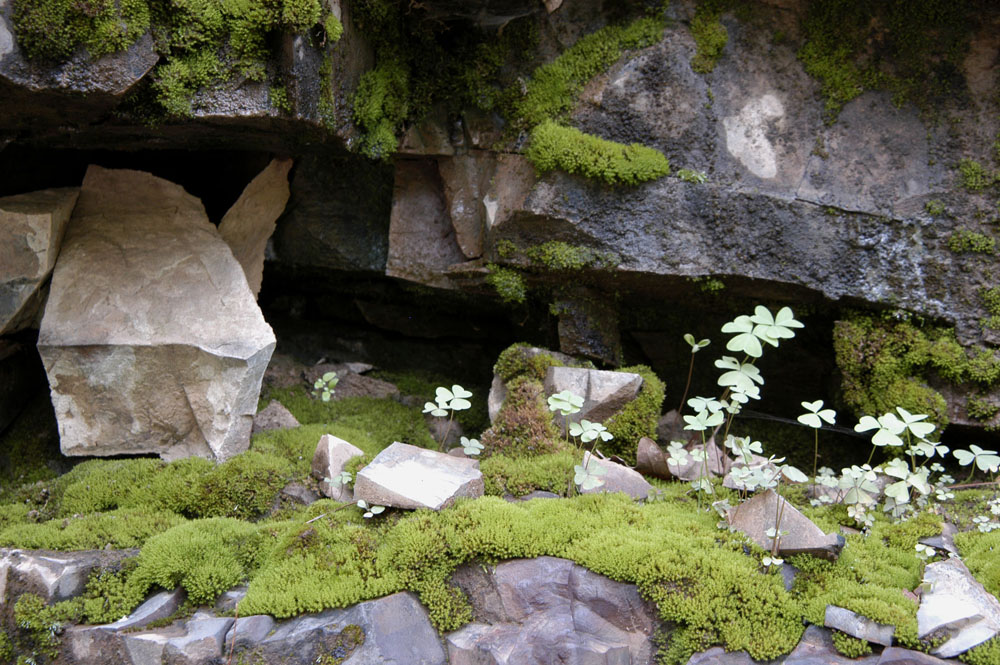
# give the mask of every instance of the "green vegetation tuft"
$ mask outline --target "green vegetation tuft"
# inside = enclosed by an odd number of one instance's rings
[[[481,443],[485,446],[484,454],[490,455],[499,453],[510,456],[531,456],[554,453],[562,449],[565,444],[560,438],[547,405],[542,381],[522,375],[507,382],[507,395],[493,425],[481,435]]]
[[[967,651],[959,655],[958,659],[970,665],[994,665],[1000,662],[1000,637],[994,637],[986,642]]]
[[[936,200],[930,200],[925,203],[924,210],[930,215],[935,217],[943,215],[946,211],[946,208],[943,202],[935,199]]]
[[[665,25],[662,19],[641,18],[626,26],[609,26],[581,38],[554,60],[536,69],[526,83],[523,93],[514,103],[507,117],[515,130],[528,130],[551,120],[556,120],[572,109],[579,94],[588,81],[596,75],[606,70],[619,59],[625,50],[645,48],[661,40]]]
[[[971,253],[996,254],[996,243],[995,238],[963,228],[955,230],[949,237],[948,242],[948,249],[955,253]]]
[[[689,27],[696,46],[696,53],[691,62],[692,71],[702,74],[706,74],[712,72],[728,41],[728,33],[725,27],[720,22],[721,11],[716,2],[700,2]]]
[[[991,174],[978,162],[974,160],[965,158],[959,161],[958,169],[962,186],[967,190],[971,192],[976,192],[981,191],[991,186],[1000,178],[1000,174]]]
[[[834,329],[834,347],[837,365],[841,372],[845,401],[859,414],[878,415],[900,406],[914,413],[926,414],[941,427],[947,425],[947,407],[942,395],[926,384],[926,376],[931,371],[955,385],[970,381],[989,387],[1000,378],[1000,364],[991,350],[981,349],[971,357],[955,338],[953,330],[941,327],[919,326],[909,321],[897,321],[862,315],[853,315],[836,323]]]
[[[396,134],[397,129],[410,112],[408,95],[409,85],[409,72],[404,62],[399,59],[386,58],[375,68],[364,73],[361,79],[354,97],[354,119],[363,135],[360,147],[362,153],[373,159],[387,159],[395,151],[397,143]]]
[[[548,491],[564,496],[572,485],[574,467],[579,461],[579,454],[574,450],[562,450],[557,452],[524,457],[511,456],[500,453],[489,456],[481,461],[480,469],[483,474],[487,495],[498,496],[511,495],[517,497],[523,496],[535,491]]]
[[[624,184],[635,185],[667,175],[670,170],[668,159],[658,150],[637,144],[624,145],[586,134],[574,128],[561,126],[549,119],[532,130],[530,143],[526,156],[540,173],[556,169],[603,181],[612,185]]]
[[[820,81],[829,121],[833,120],[845,104],[869,89],[886,89],[892,92],[895,103],[913,102],[928,109],[940,98],[961,93],[962,67],[978,9],[976,2],[953,2],[949,0],[910,0],[906,2],[860,2],[856,0],[815,0],[809,3],[803,26],[805,41],[797,54],[806,71]]]
[[[872,653],[872,649],[870,645],[867,641],[846,634],[836,630],[832,631],[832,639],[835,649],[841,654],[849,658],[860,658]]]
[[[996,597],[1000,597],[1000,557],[996,556],[1000,548],[1000,529],[984,533],[974,529],[956,534],[955,543],[961,554],[962,560],[976,578],[985,588],[988,592]]]
[[[85,3],[68,0],[15,0],[12,4],[12,17],[18,44],[28,58],[56,61],[62,61],[71,57],[78,48],[83,47],[95,59],[107,54],[126,49],[149,29],[151,16],[147,0],[94,0]]]
[[[488,264],[489,273],[486,277],[486,282],[494,287],[503,302],[511,304],[520,304],[525,302],[527,295],[527,289],[523,278],[517,270],[500,266],[495,264]]]
[[[617,255],[609,252],[603,252],[583,246],[572,245],[562,241],[549,241],[527,248],[524,253],[526,258],[530,261],[533,267],[556,271],[565,270],[580,270],[587,267],[602,268],[616,265],[618,261]]]
[[[629,367],[623,367],[618,371],[638,373],[642,378],[643,383],[638,396],[623,407],[621,411],[611,417],[604,423],[614,438],[610,441],[601,444],[601,450],[607,455],[618,455],[630,465],[634,465],[636,460],[636,450],[638,442],[642,437],[656,438],[656,430],[665,396],[665,385],[648,366],[640,365]]]

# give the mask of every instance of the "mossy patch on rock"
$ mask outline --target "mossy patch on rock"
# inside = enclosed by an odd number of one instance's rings
[[[566,445],[559,437],[547,404],[542,381],[522,375],[507,382],[507,396],[493,425],[481,435],[481,441],[487,455],[499,453],[511,456],[529,456],[547,454],[559,451]]]

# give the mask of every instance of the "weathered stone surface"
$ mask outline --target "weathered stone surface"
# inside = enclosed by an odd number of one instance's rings
[[[598,464],[605,469],[605,474],[600,476],[604,481],[602,485],[589,489],[579,490],[583,494],[608,493],[623,492],[634,499],[645,500],[654,488],[643,478],[642,474],[626,466],[604,459],[592,458],[588,450],[584,453],[583,462],[584,466]]]
[[[234,610],[239,602],[245,597],[247,590],[246,586],[241,585],[222,593],[217,599],[214,607],[216,611],[220,613],[225,612],[230,612]]]
[[[642,385],[642,378],[638,374],[568,367],[549,367],[544,382],[546,394],[550,395],[568,390],[584,398],[584,404],[580,412],[570,417],[571,422],[586,419],[592,422],[602,422],[619,411],[624,405],[636,397]]]
[[[296,504],[307,505],[312,503],[320,498],[318,494],[301,483],[297,482],[290,482],[281,491],[276,499],[279,503],[283,501],[287,501]]]
[[[75,597],[84,591],[91,572],[98,568],[115,566],[125,559],[137,555],[136,550],[86,550],[70,552],[51,552],[38,550],[0,549],[0,609],[7,602],[12,602],[22,593],[30,592],[41,596],[46,602],[51,603]]]
[[[883,651],[877,665],[946,665],[950,662],[922,652],[896,647],[889,647]]]
[[[155,594],[144,602],[129,615],[115,622],[102,627],[104,629],[110,631],[123,631],[140,629],[155,621],[169,617],[177,610],[184,598],[184,593],[182,589],[177,589],[172,591],[163,591]]]
[[[284,210],[289,197],[288,173],[293,163],[291,159],[275,159],[249,183],[236,202],[226,213],[219,225],[219,233],[233,251],[233,255],[243,268],[249,286],[255,297],[260,292],[266,245],[276,226],[276,221]]]
[[[46,385],[44,372],[35,349],[28,345],[0,338],[0,432],[4,431],[17,417],[25,407],[41,390]]]
[[[34,325],[44,299],[43,287],[55,264],[64,232],[79,193],[77,188],[47,190],[0,198],[0,334],[9,334]]]
[[[178,627],[169,629],[149,632],[128,633],[121,635],[121,642],[127,655],[131,665],[161,665],[164,659],[164,653],[168,640],[175,638],[183,637],[183,628]]]
[[[958,555],[959,553],[954,543],[954,536],[958,531],[954,524],[946,522],[942,524],[942,533],[936,536],[920,539],[920,543],[944,550],[952,554]]]
[[[926,565],[923,580],[924,592],[917,612],[918,634],[922,639],[938,639],[944,642],[930,652],[943,658],[952,658],[982,643],[1000,633],[1000,602],[985,590],[957,557]]]
[[[247,649],[264,640],[275,627],[275,621],[272,617],[265,615],[255,615],[236,619],[226,637],[225,645],[227,650],[231,647],[234,651]]]
[[[241,268],[206,217],[201,203],[174,184],[142,172],[90,167],[63,243],[37,343],[48,377],[65,455],[101,455],[154,452],[169,460],[194,454],[223,461],[247,448],[262,376],[276,340],[251,295]]]
[[[655,441],[647,437],[642,437],[637,444],[636,463],[636,470],[645,475],[663,479],[669,479],[674,477],[667,462],[667,456]]]
[[[286,407],[276,400],[271,400],[268,405],[254,416],[252,430],[253,435],[261,431],[280,429],[293,429],[301,425],[294,416]]]
[[[826,606],[824,622],[825,627],[837,629],[844,633],[866,641],[885,646],[891,646],[896,626],[881,624],[847,609],[831,605]]]
[[[453,138],[461,143],[462,137],[461,125],[449,127],[447,110],[439,106],[429,112],[420,120],[412,124],[401,139],[397,152],[406,155],[433,156],[450,156],[455,154],[457,148],[453,143]]]
[[[409,509],[426,508],[437,510],[450,506],[456,498],[473,498],[484,495],[484,484],[477,460],[462,459],[395,441],[357,474],[354,487],[354,496],[371,504]]]
[[[337,500],[347,501],[351,490],[342,484],[336,485],[326,482],[323,478],[334,478],[340,475],[348,461],[354,457],[363,456],[364,452],[359,448],[348,442],[329,434],[325,434],[319,440],[311,463],[312,475],[320,481],[320,490],[327,496]]]
[[[455,580],[470,598],[476,622],[445,636],[451,664],[478,664],[515,665],[522,663],[608,663],[652,664],[655,654],[650,638],[657,624],[655,611],[642,600],[634,586],[615,582],[564,559],[541,557],[536,559],[505,562],[496,566],[492,576],[468,566],[457,572]]]
[[[498,375],[494,375],[487,399],[487,404],[490,421],[494,422],[499,413],[507,394],[506,384]],[[571,356],[539,347],[520,347],[519,352],[524,360],[528,361],[535,356],[542,354],[550,355],[562,364],[569,366],[576,366],[580,363]]]
[[[485,231],[485,209],[481,199],[493,173],[495,158],[487,153],[475,152],[438,160],[439,171],[442,181],[444,198],[455,233],[456,240],[465,257],[471,259],[481,256],[484,250],[483,243]]]
[[[350,397],[369,397],[377,399],[384,399],[398,397],[400,393],[398,387],[391,383],[383,380],[355,373],[341,373],[332,399],[342,399]]]
[[[269,663],[271,659],[291,665],[313,665],[320,657],[329,654],[355,665],[443,665],[447,662],[444,651],[425,610],[414,595],[409,593],[399,593],[386,597],[361,603],[345,610],[329,610],[318,614],[304,615],[281,623],[261,642],[253,644],[247,639],[246,646]],[[235,655],[242,653],[238,641]]]
[[[553,306],[559,315],[558,329],[560,350],[564,353],[576,356],[581,356],[613,366],[621,365],[622,352],[617,309],[612,298],[593,289],[582,287],[577,287],[566,290]]]
[[[165,665],[202,665],[222,656],[222,651],[226,636],[234,621],[232,618],[213,617],[209,618],[193,618],[185,623],[185,635],[167,639],[163,653],[163,657]]]
[[[795,508],[772,490],[767,490],[732,508],[727,515],[727,521],[733,527],[743,532],[762,548],[769,550],[772,546],[772,539],[766,535],[767,530],[774,528],[780,499],[780,531],[788,531],[780,539],[778,553],[784,555],[807,553],[821,558],[836,559],[845,542],[843,537],[838,534],[826,534]]]
[[[449,266],[465,261],[465,257],[458,245],[445,202],[436,162],[429,160],[398,160],[396,167],[389,235],[389,247],[385,274],[435,287],[447,288],[453,285],[444,273]]]

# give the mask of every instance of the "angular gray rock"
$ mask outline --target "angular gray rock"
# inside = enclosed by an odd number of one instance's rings
[[[390,277],[396,277],[440,288],[451,288],[452,284],[445,273],[448,267],[463,262],[465,257],[457,242],[443,195],[437,165],[433,160],[404,160],[397,161],[390,222],[388,255],[385,274]]]
[[[836,629],[850,636],[887,647],[892,645],[895,629],[894,625],[880,624],[854,612],[837,606],[829,605],[825,609],[824,627]]]
[[[226,636],[234,621],[232,618],[216,617],[195,618],[186,622],[184,635],[167,639],[163,653],[164,665],[202,665],[222,656]]]
[[[508,561],[497,565],[491,575],[469,565],[456,572],[455,580],[470,598],[476,622],[445,636],[451,665],[500,665],[576,663],[616,665],[620,663],[649,664],[654,662],[655,651],[650,638],[658,623],[654,609],[642,600],[634,586],[613,581],[564,559],[540,557],[536,559]]]
[[[349,459],[366,454],[361,449],[346,441],[329,434],[325,434],[320,439],[315,450],[311,465],[312,475],[320,481],[320,489],[323,494],[336,500],[347,501],[352,501],[351,490],[342,484],[336,485],[326,482],[323,478],[334,478],[340,475]]]
[[[495,157],[490,153],[474,152],[469,154],[439,159],[438,166],[443,185],[443,194],[458,245],[466,258],[471,259],[482,256],[484,249],[483,243],[485,232],[485,209],[481,199],[493,172]]]
[[[655,441],[647,437],[641,437],[637,445],[636,460],[636,470],[645,475],[663,479],[669,479],[675,477],[668,465],[667,456]]]
[[[238,650],[244,650],[264,640],[276,626],[275,621],[272,617],[265,615],[257,615],[246,617],[241,617],[236,619],[226,637],[226,649],[232,648],[234,652]]]
[[[153,622],[164,619],[170,616],[180,607],[185,595],[182,589],[158,592],[148,599],[127,616],[112,623],[101,627],[105,630],[117,632],[141,629]]]
[[[252,428],[252,435],[262,431],[281,429],[293,429],[301,425],[291,412],[282,404],[276,400],[271,400],[268,405],[254,416]]]
[[[369,504],[408,509],[427,508],[438,510],[448,507],[458,498],[474,498],[484,495],[484,482],[476,459],[463,459],[395,441],[358,473],[355,480],[354,495],[356,499],[365,500]]]
[[[8,602],[14,602],[21,593],[29,592],[40,595],[48,604],[68,599],[83,593],[90,575],[95,569],[115,566],[125,559],[136,555],[138,551],[132,550],[107,551],[103,550],[85,550],[69,552],[54,552],[0,548],[0,609]]]
[[[37,345],[46,369],[59,428],[62,451],[68,455],[98,455],[156,453],[167,460],[196,455],[218,460],[226,459],[247,449],[261,381],[276,340],[249,290],[243,271],[208,219],[200,202],[176,185],[146,173],[93,167],[88,170],[56,267]]]
[[[66,227],[79,193],[77,188],[47,190],[0,198],[0,335],[5,335],[35,325],[45,294],[43,288],[55,264]]]
[[[588,451],[584,453],[583,464],[589,469],[590,465],[599,464],[606,471],[601,477],[604,481],[602,485],[593,488],[580,490],[580,494],[613,493],[622,492],[634,499],[645,500],[654,489],[643,477],[642,474],[633,469],[606,459],[593,458]]]
[[[282,622],[264,639],[256,643],[248,639],[242,643],[238,641],[233,656],[238,658],[241,653],[256,654],[267,662],[281,662],[290,665],[312,665],[326,655],[341,659],[354,665],[446,665],[445,653],[426,611],[412,593],[403,592],[375,600],[364,602],[347,609],[329,610],[317,614],[305,615]]]
[[[285,209],[289,196],[288,174],[293,164],[292,159],[275,159],[249,183],[238,199],[226,213],[218,227],[221,236],[233,251],[233,255],[243,268],[249,286],[255,297],[260,293],[266,245],[276,226],[276,221]]]
[[[619,411],[622,407],[637,396],[643,382],[642,377],[637,374],[629,373],[571,367],[550,367],[547,371],[544,383],[546,394],[551,395],[566,390],[584,398],[584,404],[580,412],[571,416],[569,420],[578,422],[584,418],[592,422],[602,422]],[[560,423],[561,419],[557,417],[556,422]]]
[[[990,639],[1000,633],[1000,602],[985,590],[958,558],[951,558],[929,564],[925,567],[922,585],[924,589],[917,613],[918,635],[921,639],[936,639],[944,642],[931,651],[933,655],[945,658],[952,658]]]
[[[843,536],[836,534],[826,534],[800,512],[772,490],[766,490],[730,509],[726,518],[729,525],[750,537],[757,545],[769,551],[773,545],[772,539],[765,533],[770,529],[774,528],[780,499],[780,523],[779,530],[787,533],[781,536],[778,551],[779,555],[787,555],[805,553],[825,559],[836,559],[845,542]]]

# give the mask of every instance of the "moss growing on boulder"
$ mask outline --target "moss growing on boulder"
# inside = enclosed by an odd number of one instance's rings
[[[527,377],[517,377],[507,383],[507,396],[493,425],[480,436],[487,455],[501,453],[510,456],[529,456],[547,454],[559,451],[566,445],[560,438],[547,405],[542,381]]]
[[[665,396],[665,385],[648,366],[639,365],[630,367],[624,367],[619,371],[639,374],[644,381],[636,398],[627,404],[623,408],[604,423],[615,439],[601,445],[603,452],[621,456],[630,466],[636,463],[636,448],[639,440],[643,437],[656,438],[656,430]]]

